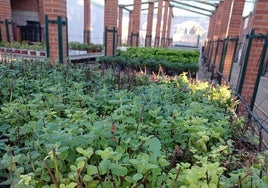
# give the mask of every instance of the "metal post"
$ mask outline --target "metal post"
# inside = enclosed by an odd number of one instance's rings
[[[130,41],[130,45],[132,48],[132,45],[133,35],[131,31]]]
[[[208,71],[211,71],[211,66],[213,51],[214,51],[215,41],[211,41],[211,46],[209,54],[209,58]]]
[[[0,42],[2,42],[2,35],[1,28],[1,24],[0,26]],[[0,23],[1,23],[1,22],[0,21]]]
[[[10,42],[9,28],[9,22],[6,18],[5,20],[6,31],[7,39],[7,40],[10,44],[11,40]]]
[[[104,38],[105,52],[105,56],[107,56],[107,31],[108,29],[106,25],[105,29]]]
[[[136,47],[140,46],[139,45],[139,33],[136,33]]]
[[[246,72],[248,64],[249,57],[252,44],[252,43],[254,36],[254,30],[252,29],[247,37],[248,39],[248,44],[245,56],[245,58],[242,69],[241,78],[240,76],[237,92],[240,96],[241,94],[244,82]]]
[[[255,85],[254,90],[251,101],[250,108],[251,112],[253,110],[257,94],[258,90],[259,84],[263,70],[265,61],[266,53],[268,45],[268,32],[265,36],[265,41],[262,51],[262,55],[259,63],[259,67],[257,76]]]
[[[45,15],[45,32],[46,46],[46,51],[47,57],[50,57],[50,53],[49,38],[49,28],[48,23],[49,19],[48,21],[48,15]]]
[[[224,68],[224,64],[226,56],[226,54],[228,46],[229,40],[229,35],[224,41],[223,48],[221,56],[220,64],[219,68],[218,81],[219,85],[221,85],[222,78],[223,74],[222,76]]]
[[[200,35],[198,35],[197,38],[197,42],[196,47],[200,46],[199,45],[200,39]]]
[[[62,22],[62,18],[61,16],[57,16],[58,33],[58,40],[59,56],[59,61],[62,65],[64,63],[63,60],[63,44],[62,29],[62,24],[63,26]]]
[[[214,73],[216,61],[216,59],[218,51],[220,39],[218,39],[217,42],[216,51],[215,52],[214,59],[212,67],[211,76],[211,80],[215,79],[214,78]]]
[[[228,80],[230,83],[233,68],[234,63],[235,59],[238,46],[239,39],[238,35],[235,40],[233,41],[235,41],[235,45],[233,53],[233,57],[232,58],[230,70]]]
[[[116,40],[115,36],[116,38],[116,29],[114,26],[112,33],[113,31],[113,55],[117,54],[116,53],[116,46],[115,48],[116,44],[115,46]]]
[[[69,56],[69,52],[68,39],[68,19],[66,16],[66,42],[67,54],[67,58]]]

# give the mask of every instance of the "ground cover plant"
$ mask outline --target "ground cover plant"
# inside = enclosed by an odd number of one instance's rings
[[[234,110],[237,102],[227,87],[214,87],[206,83],[199,82],[195,83],[190,82],[185,74],[169,79],[159,77],[157,81],[152,82],[145,76],[129,74],[122,78],[120,74],[116,74],[113,70],[99,71],[89,67],[78,67],[70,65],[56,65],[52,66],[44,62],[25,62],[6,64],[0,64],[0,158],[0,185],[8,187],[54,187],[58,188],[87,187],[267,187],[268,183],[267,170],[267,154],[247,151],[238,151],[234,146],[234,135],[238,138],[243,135],[239,134],[243,125],[243,120],[237,117]]]
[[[135,70],[147,72],[152,73],[152,72],[157,73],[161,68],[166,75],[172,75],[170,76],[178,75],[184,72],[189,72],[194,76],[198,69],[199,54],[200,55],[199,51],[195,50],[180,50],[157,48],[128,48],[126,51],[118,50],[118,56],[101,57],[98,61],[108,66],[120,66],[122,70],[126,67],[130,67]]]

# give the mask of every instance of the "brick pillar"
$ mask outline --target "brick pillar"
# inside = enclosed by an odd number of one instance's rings
[[[166,37],[168,41],[166,45],[166,47],[171,45],[171,40],[173,39],[170,39],[171,23],[172,25],[173,12],[171,4],[169,7],[168,20],[167,29],[167,33]]]
[[[133,12],[131,9],[129,12],[129,16],[128,31],[128,43],[127,41],[128,45],[131,45],[131,41],[132,37],[131,35],[132,31],[133,17]]]
[[[91,43],[91,0],[84,0],[84,43],[88,44]]]
[[[161,47],[165,47],[166,46],[165,42],[166,44],[166,30],[168,17],[167,16],[168,14],[169,0],[165,0],[164,16],[163,17],[162,32],[161,43]]]
[[[1,0],[0,3],[0,27],[2,40],[5,41],[13,42],[14,38],[13,36],[12,25],[11,21],[12,21],[11,3],[10,0]],[[7,34],[7,29],[9,33],[9,37]],[[7,22],[4,21],[8,20],[7,21]]]
[[[59,18],[57,17],[61,15],[62,21],[66,21],[67,11],[67,9],[66,0],[44,0],[44,14],[47,15],[49,20],[55,20],[55,21]],[[49,47],[50,61],[53,63],[57,63],[61,61],[61,50],[59,47],[60,43],[59,45],[58,24],[56,23],[49,23],[48,25],[49,29],[47,33],[49,37]],[[67,52],[67,46],[66,25],[63,25],[62,28],[62,58],[63,62],[60,63],[64,63],[66,62]]]
[[[242,20],[242,16],[244,8],[245,0],[236,0],[235,2],[234,0],[232,7],[230,20],[228,29],[227,34],[230,37],[236,37],[240,35],[241,31],[243,28]],[[233,44],[229,44],[232,43],[233,42],[229,42],[229,43],[227,50],[224,64],[223,75],[227,77],[225,78],[229,78],[229,75],[231,67],[234,54],[234,42]],[[227,0],[230,1],[232,0]],[[242,29],[241,27],[242,25]],[[241,41],[241,38],[240,39]]]
[[[222,11],[220,14],[220,18],[219,16],[220,21],[219,38],[222,40],[226,38],[227,36],[227,30],[228,30],[230,14],[232,6],[232,1],[234,0],[225,0],[222,5],[221,3],[220,6],[222,6]],[[223,41],[219,43],[218,52],[216,57],[215,66],[215,70],[214,74],[216,77],[218,71],[220,67],[220,63],[222,56],[224,41]]]
[[[106,30],[106,29],[112,31],[112,30],[117,29],[117,20],[118,4],[118,0],[105,0],[105,8],[104,13],[105,11],[104,20],[104,30]],[[115,55],[117,43],[115,38],[113,38],[117,36],[112,32],[107,32],[106,41],[106,47],[105,52],[106,50],[106,55],[110,56],[111,55]],[[106,33],[105,31],[103,32]]]
[[[121,46],[122,44],[122,26],[123,14],[123,10],[124,6],[123,5],[119,5],[119,9],[118,22],[118,45]]]
[[[162,14],[163,4],[163,0],[159,0],[158,2],[158,6],[157,21],[156,28],[155,41],[155,45],[153,46],[158,47],[159,47],[160,41],[160,31],[162,19]]]
[[[132,32],[132,46],[135,47],[139,46],[139,36],[140,26],[141,10],[141,0],[134,0],[133,15]]]
[[[216,14],[214,20],[215,18],[214,24],[215,24],[213,32],[213,40],[215,41],[219,39],[221,30],[221,24],[223,13],[224,3],[225,2],[221,1],[218,6],[216,10]],[[219,49],[218,47],[218,52],[217,49],[217,45],[218,44],[214,43],[213,48],[211,60],[212,60],[211,65],[212,63],[212,77],[216,75],[217,66],[216,61],[217,63],[217,57],[216,55],[220,53]],[[220,47],[221,43],[219,43],[219,45]]]
[[[214,52],[216,45],[214,41],[214,32],[216,25],[217,9],[213,12],[213,13],[210,19],[210,24],[208,25],[210,25],[208,37],[210,38],[208,38],[210,42],[208,51],[207,52],[209,60],[208,59],[209,65],[209,69],[211,68],[211,64],[214,62],[212,62],[214,59],[213,60],[214,56]]]
[[[209,21],[209,23],[207,37],[205,49],[206,54],[209,55],[211,47],[212,46],[210,42],[211,41],[211,37],[213,28],[213,24],[212,24],[214,16],[214,13],[213,13],[210,18]]]
[[[154,10],[154,1],[150,1],[149,4],[148,10],[147,21],[147,27],[146,36],[145,43],[145,47],[151,47],[152,37],[152,28],[153,24]]]
[[[254,90],[255,85],[259,83],[256,83],[256,80],[259,68],[259,61],[263,46],[263,40],[259,40],[255,39],[253,41],[248,63],[245,76],[244,82],[241,93],[245,100],[249,103],[251,102],[252,97]],[[257,34],[259,33],[266,34],[268,30],[268,1],[266,0],[256,0],[254,10],[252,16],[252,20],[249,24],[249,28],[254,29],[255,33]]]

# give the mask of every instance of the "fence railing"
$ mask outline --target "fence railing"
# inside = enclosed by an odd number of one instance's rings
[[[204,64],[208,66],[208,71],[211,71],[211,80],[214,80],[217,84],[225,83],[231,87],[232,87],[230,82],[233,70],[233,65],[237,59],[241,59],[244,62],[241,62],[241,68],[238,74],[238,80],[236,88],[231,88],[237,97],[240,101],[240,105],[237,109],[237,113],[245,118],[246,121],[244,131],[247,132],[251,132],[252,136],[258,136],[258,150],[260,151],[267,147],[268,139],[268,112],[266,112],[258,106],[257,107],[255,103],[260,82],[261,78],[267,70],[268,63],[267,60],[268,34],[255,33],[252,29],[244,41],[242,54],[240,53],[241,57],[237,58],[239,50],[238,52],[239,39],[238,37],[213,40],[206,42],[202,57]],[[257,70],[256,81],[252,86],[254,88],[252,96],[248,96],[251,100],[249,104],[244,100],[247,96],[241,95],[243,87],[246,77],[246,73],[251,53],[250,53],[254,48],[253,41],[259,42],[260,47],[259,56],[257,60],[256,66]],[[231,47],[232,53],[233,54],[230,67],[231,66],[229,75],[223,75],[225,63],[225,59],[227,54],[227,49]],[[267,98],[268,101],[268,95]]]

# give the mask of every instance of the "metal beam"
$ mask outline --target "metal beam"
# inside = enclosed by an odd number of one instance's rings
[[[210,3],[205,1],[195,0],[195,2],[208,5],[213,7],[217,7],[217,3]]]
[[[123,5],[126,7],[133,6],[135,4],[126,4],[128,5]],[[143,2],[140,4],[148,4],[150,2]]]
[[[169,1],[177,4],[182,5],[193,8],[201,10],[206,11],[210,13],[213,13],[213,10],[207,10],[207,9],[196,6],[191,5],[186,3],[179,2],[174,0],[171,0]]]
[[[192,10],[181,6],[176,5],[172,5],[176,8],[183,9],[184,10],[195,13],[206,16],[210,17],[211,15],[212,14],[207,14]]]

